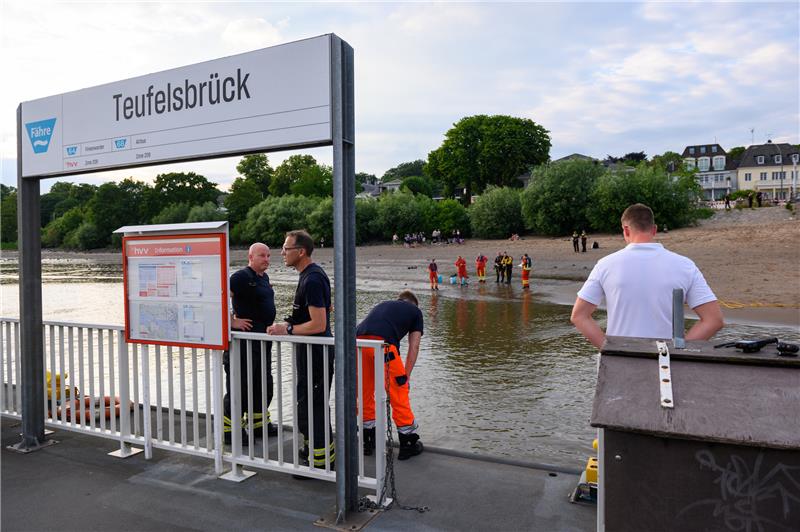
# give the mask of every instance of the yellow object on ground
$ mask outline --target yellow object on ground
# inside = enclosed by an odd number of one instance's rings
[[[46,385],[48,400],[51,399],[53,391],[55,390],[56,400],[61,400],[61,390],[62,380],[65,381],[69,374],[55,374],[55,382],[53,386],[52,380],[53,379],[50,371],[46,371]],[[70,398],[72,393],[72,389],[70,386],[66,386],[64,390],[64,398]],[[75,391],[77,395],[77,389]]]

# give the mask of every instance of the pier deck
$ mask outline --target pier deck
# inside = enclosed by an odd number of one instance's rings
[[[208,460],[156,450],[150,461],[141,454],[124,460],[106,455],[119,448],[114,441],[67,431],[58,431],[51,437],[60,443],[28,455],[19,455],[5,448],[19,441],[20,421],[2,419],[2,459],[0,465],[2,508],[0,528],[10,531],[47,530],[323,530],[312,525],[321,516],[331,513],[335,506],[335,483],[311,480],[298,481],[285,474],[263,471],[241,484],[217,479]],[[577,474],[504,464],[429,451],[406,462],[395,462],[398,498],[404,505],[431,507],[426,514],[394,508],[379,515],[368,525],[367,530],[496,530],[589,531],[595,528],[595,505],[568,503],[568,495],[579,479]]]

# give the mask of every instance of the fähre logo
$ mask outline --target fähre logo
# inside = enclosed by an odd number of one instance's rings
[[[26,126],[34,153],[38,154],[47,152],[53,132],[56,118],[52,118],[35,122],[27,123]]]

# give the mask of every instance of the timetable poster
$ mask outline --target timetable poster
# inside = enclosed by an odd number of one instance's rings
[[[172,236],[126,237],[124,241],[124,270],[126,297],[126,337],[130,342],[221,349],[227,348],[227,289],[226,285],[227,245],[224,234]]]

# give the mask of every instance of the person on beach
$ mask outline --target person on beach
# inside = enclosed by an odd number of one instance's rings
[[[466,286],[468,277],[466,266],[466,261],[459,255],[455,263],[457,270],[457,278],[459,286]]]
[[[521,258],[520,266],[522,269],[522,274],[521,276],[523,289],[529,289],[529,281],[530,273],[532,269],[532,261],[526,252]]]
[[[581,251],[585,253],[587,250],[587,241],[588,237],[585,230],[582,230],[580,237],[581,243]]]
[[[313,240],[305,230],[287,232],[281,252],[285,265],[293,268],[300,273],[291,314],[283,323],[272,325],[267,330],[269,335],[332,336],[330,325],[331,295],[330,281],[324,270],[310,258],[314,249]],[[327,347],[328,382],[324,382],[324,368],[325,346],[313,344],[296,350],[295,365],[297,373],[297,421],[299,430],[305,437],[305,447],[300,455],[305,466],[312,462],[315,468],[325,467],[326,457],[325,434],[332,434],[330,424],[326,427],[325,420],[326,416],[325,387],[330,388],[334,371],[334,352],[332,347]],[[309,443],[308,410],[309,406],[308,387],[308,363],[307,350],[311,350],[311,376],[314,441]],[[331,469],[335,460],[334,444],[332,439],[328,450]]]
[[[431,290],[439,290],[438,283],[438,266],[436,262],[434,257],[429,264],[428,267]]]
[[[248,253],[248,265],[231,275],[229,282],[233,312],[231,326],[233,330],[258,333],[265,333],[268,326],[273,324],[276,314],[274,299],[274,291],[266,272],[270,264],[270,249],[264,243],[255,243],[250,246]],[[262,412],[262,375],[266,374],[266,401],[268,409],[273,396],[273,378],[271,368],[271,342],[264,342],[266,353],[266,368],[261,366],[261,350],[262,342],[255,341],[239,340],[239,345],[241,405],[242,417],[241,421],[243,433],[252,417],[254,437],[259,437],[263,435],[264,422],[266,417],[268,436],[277,434],[277,428],[270,423],[269,411]],[[230,352],[226,350],[223,354],[223,366],[225,375],[226,391],[223,400],[223,435],[225,443],[230,443],[232,438],[230,359]],[[248,387],[247,361],[248,357],[248,346],[252,347],[251,357],[252,369],[252,386]],[[247,411],[248,397],[252,400],[253,412]]]
[[[418,427],[409,400],[409,380],[418,355],[421,336],[423,335],[423,316],[418,306],[418,301],[413,292],[407,290],[400,293],[396,300],[382,302],[375,306],[357,327],[356,334],[359,339],[370,339],[384,342],[383,355],[385,366],[386,384],[394,422],[397,427],[400,445],[398,459],[405,460],[423,452],[423,445],[417,433]],[[376,439],[375,422],[376,414],[374,393],[375,353],[373,348],[362,348],[362,364],[363,444],[364,454],[368,456],[374,452]],[[408,353],[404,364],[400,356],[400,342],[408,334]]]
[[[514,263],[513,257],[509,256],[505,251],[502,261],[503,268],[505,281],[506,284],[510,284],[512,275],[513,265],[513,261]]]
[[[476,257],[476,276],[478,277],[479,283],[485,283],[485,273],[486,263],[488,262],[488,258],[481,253]]]
[[[573,231],[572,237],[572,241],[574,252],[577,253],[579,252],[579,246],[578,242],[579,238],[577,231]]]
[[[494,265],[496,276],[496,283],[501,282],[501,276],[503,276],[504,269],[502,265],[502,254],[499,250],[494,260]]]
[[[669,251],[653,240],[657,231],[652,210],[644,204],[634,204],[626,209],[620,219],[624,238],[628,246],[599,260],[579,292],[572,311],[571,322],[596,348],[602,348],[606,335],[647,338],[667,339],[672,337],[672,293],[675,288],[683,288],[685,301],[700,319],[686,334],[686,340],[710,339],[723,325],[723,318],[719,303],[698,268],[690,259]],[[605,334],[591,316],[605,298],[607,309],[607,326]]]

